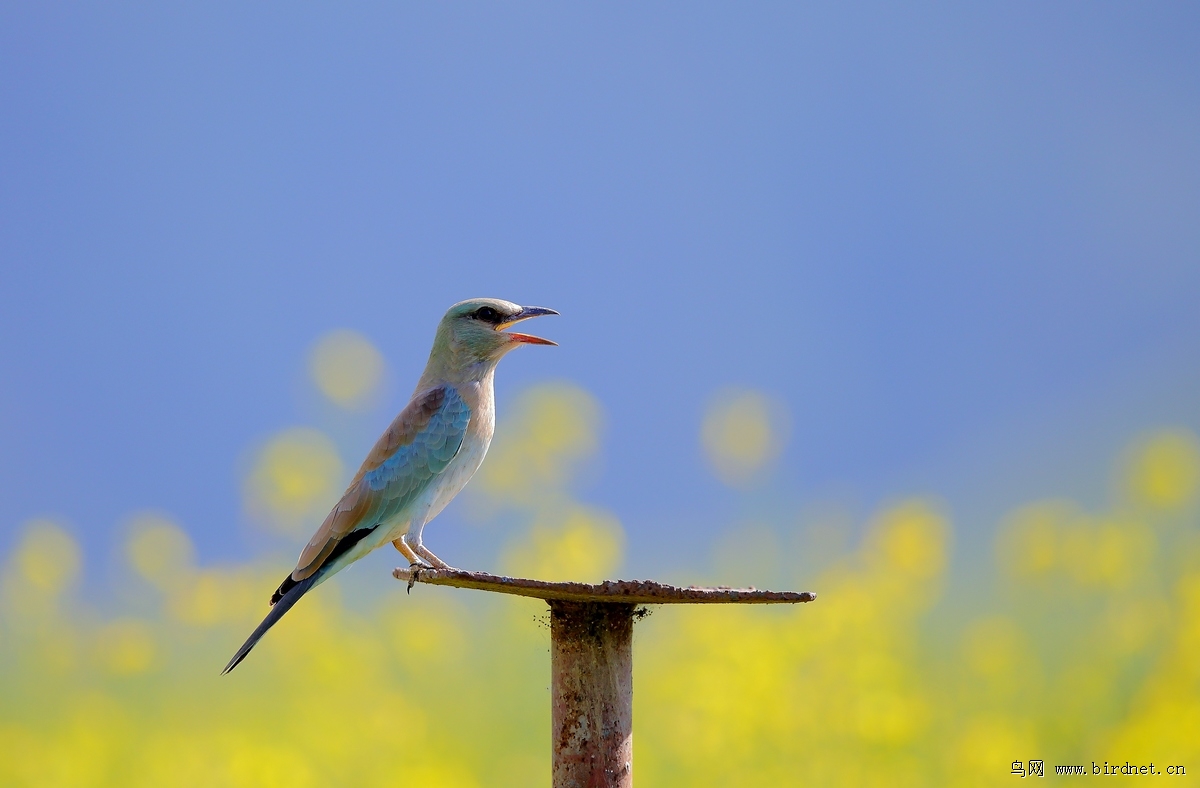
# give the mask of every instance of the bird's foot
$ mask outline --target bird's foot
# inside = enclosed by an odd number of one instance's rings
[[[415,561],[410,564],[410,577],[407,586],[406,593],[411,593],[411,590],[415,583],[419,581],[419,573],[423,570],[432,570],[436,567],[422,563],[419,561]]]

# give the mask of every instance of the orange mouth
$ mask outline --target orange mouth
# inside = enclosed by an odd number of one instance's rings
[[[541,307],[523,307],[521,311],[505,322],[496,325],[495,330],[500,331],[524,320],[543,315],[559,315],[557,311]],[[556,342],[523,333],[512,332],[505,334],[514,342],[519,343],[557,346]]]
[[[521,343],[557,346],[557,343],[546,339],[522,333],[511,332],[505,334],[514,342]]]

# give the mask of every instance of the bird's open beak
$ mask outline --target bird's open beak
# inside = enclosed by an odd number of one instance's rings
[[[497,325],[496,330],[501,331],[517,323],[534,317],[546,315],[559,315],[556,310],[539,307],[523,307],[521,311],[507,321]],[[531,335],[514,332],[510,332],[506,334],[513,342],[533,344],[552,345],[558,345],[555,342]]]

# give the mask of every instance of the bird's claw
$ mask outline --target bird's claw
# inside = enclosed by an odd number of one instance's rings
[[[428,567],[418,562],[414,562],[410,564],[410,577],[407,586],[406,593],[411,593],[411,590],[415,583],[419,581],[419,573],[423,570],[432,569],[432,567]]]

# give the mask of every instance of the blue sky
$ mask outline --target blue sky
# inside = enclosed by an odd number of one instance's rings
[[[358,426],[364,446],[402,404],[422,366],[437,318],[453,301],[484,294],[561,310],[538,329],[563,347],[519,352],[499,372],[500,407],[534,381],[567,378],[593,391],[607,412],[603,470],[585,496],[617,512],[646,574],[680,556],[706,556],[712,537],[746,506],[704,469],[697,429],[707,400],[724,385],[771,391],[792,411],[792,439],[765,498],[796,509],[833,498],[867,512],[897,495],[942,494],[966,540],[985,535],[1003,511],[1034,496],[1059,493],[1100,501],[1113,458],[1137,431],[1162,425],[1200,426],[1200,16],[1193,4],[822,5],[547,4],[55,6],[9,3],[0,8],[0,551],[10,545],[22,521],[47,513],[67,519],[90,550],[109,550],[130,511],[159,508],[180,517],[209,561],[250,552],[239,492],[248,450],[275,430],[315,418],[303,385],[304,354],[324,331],[347,326],[368,335],[387,356],[393,382],[388,402]]]

